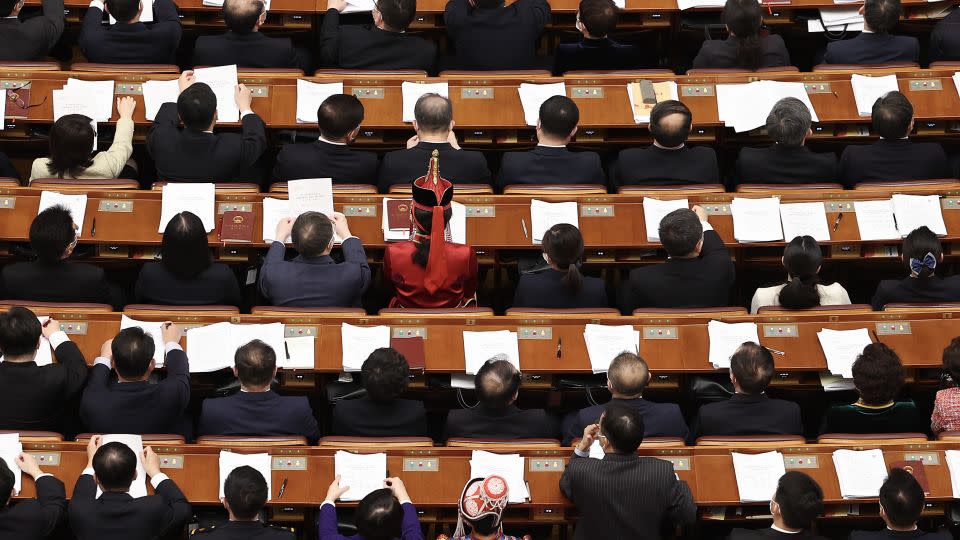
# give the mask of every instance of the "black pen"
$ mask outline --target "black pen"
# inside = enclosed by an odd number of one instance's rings
[[[288,360],[290,360],[291,356],[290,356],[288,344],[286,340],[285,340],[284,344],[285,348],[285,353],[287,361]]]
[[[880,341],[878,337],[873,329],[870,329],[869,332],[873,339],[875,343],[879,343]]]
[[[94,217],[92,221],[91,232],[91,237],[95,237],[96,229],[96,218]]]
[[[837,232],[839,226],[844,214],[840,212],[837,217],[834,223],[833,228],[833,232]]]
[[[284,478],[280,487],[278,495],[278,499],[282,498],[284,494],[287,483],[288,478]]]
[[[562,337],[559,337],[557,343],[556,358],[559,360],[562,356]]]

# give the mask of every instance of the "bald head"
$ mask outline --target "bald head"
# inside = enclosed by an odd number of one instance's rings
[[[673,148],[684,144],[689,134],[692,120],[692,115],[689,109],[681,101],[669,100],[657,104],[651,112],[649,128],[654,139],[660,146],[667,148]]]
[[[261,16],[265,14],[265,4],[263,0],[225,0],[223,6],[223,14],[224,20],[228,28],[232,31],[241,34],[247,34],[257,31],[262,21]]]
[[[635,353],[623,352],[616,357],[610,364],[607,375],[611,392],[617,398],[632,398],[641,396],[650,379],[650,374],[646,362]]]
[[[414,110],[415,128],[420,136],[427,135],[446,136],[452,128],[452,106],[450,100],[436,93],[428,93],[420,97],[416,103]]]
[[[480,405],[487,409],[503,409],[510,405],[516,399],[521,380],[521,374],[510,361],[499,359],[492,359],[482,366],[477,372],[475,379],[475,384]]]

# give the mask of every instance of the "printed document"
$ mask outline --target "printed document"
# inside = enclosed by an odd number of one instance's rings
[[[642,201],[647,240],[653,242],[659,242],[659,225],[664,216],[677,209],[689,209],[689,204],[688,199],[663,200],[652,198],[644,197]]]
[[[240,121],[240,112],[236,100],[236,88],[238,84],[237,65],[221,66],[195,69],[194,74],[197,82],[206,83],[213,91],[217,100],[217,123],[236,122]]]
[[[216,228],[215,203],[215,185],[211,183],[185,183],[181,184],[167,184],[162,187],[161,217],[158,232],[163,233],[170,220],[180,212],[188,211],[200,218],[206,231],[210,232]]]
[[[544,101],[551,97],[559,95],[563,97],[567,95],[565,83],[559,82],[560,83],[539,84],[521,83],[518,90],[525,120],[528,126],[536,126],[539,119],[539,110]]]
[[[87,202],[87,194],[81,194],[70,195],[52,191],[42,191],[39,204],[38,214],[47,209],[54,206],[60,206],[66,208],[70,213],[73,220],[77,227],[77,238],[81,237],[84,230],[84,225]]]
[[[960,450],[946,450],[945,453],[946,463],[948,467],[952,486],[952,497],[955,499],[960,499]]]
[[[777,489],[779,480],[786,472],[782,453],[776,451],[757,454],[748,454],[733,452],[732,456],[739,496],[742,502],[761,502],[770,501]]]
[[[106,444],[112,442],[119,442],[126,445],[133,451],[137,458],[136,475],[128,492],[131,497],[136,498],[147,497],[147,491],[146,484],[147,480],[146,473],[143,464],[143,455],[144,449],[141,436],[128,434],[106,434],[102,436],[102,444]],[[96,493],[96,499],[102,495],[102,491],[98,485]]]
[[[895,239],[900,237],[895,219],[891,200],[871,200],[867,201],[853,201],[857,220],[860,239],[866,241]]]
[[[15,481],[13,487],[14,495],[18,495],[21,491],[22,483],[22,472],[20,468],[17,464],[17,458],[23,451],[22,444],[19,438],[19,433],[9,433],[5,434],[0,434],[0,457],[6,464],[9,470],[13,473]]]
[[[340,501],[358,501],[371,492],[385,487],[385,481],[387,477],[387,457],[385,453],[363,454],[356,454],[340,450],[335,453],[335,475],[341,475],[340,486],[350,488],[340,497]]]
[[[642,94],[639,82],[633,82],[627,84],[627,92],[634,118],[635,123],[640,124],[649,123],[652,110],[655,105],[654,103],[644,103],[642,100]],[[657,103],[669,100],[679,100],[678,89],[677,83],[673,81],[661,81],[652,83]]]
[[[262,228],[262,237],[265,242],[269,243],[275,240],[285,243],[292,242],[289,235],[284,239],[275,239],[277,226],[282,219],[290,216],[290,201],[287,199],[280,199],[269,197],[264,197],[262,204],[263,209]]]
[[[508,488],[508,503],[524,503],[529,497],[529,492],[524,478],[525,460],[520,454],[499,454],[474,449],[470,462],[471,478],[483,478],[495,474],[502,477],[506,480]]]
[[[716,368],[730,368],[730,358],[743,343],[748,342],[760,344],[757,324],[752,322],[736,323],[724,323],[719,321],[711,320],[708,324],[709,348],[709,362]]]
[[[828,369],[831,373],[847,378],[852,378],[852,367],[855,360],[863,351],[866,346],[872,343],[868,330],[865,328],[853,330],[832,330],[824,327],[817,335],[826,360]]]
[[[148,3],[143,1],[143,9],[140,15],[139,22],[144,23],[150,23],[154,22],[154,6],[155,0],[153,0]],[[115,25],[117,21],[112,14],[108,14],[109,20],[109,25]]]
[[[271,457],[269,453],[242,454],[228,451],[221,451],[219,457],[219,497],[224,498],[224,484],[229,474],[235,469],[242,466],[249,466],[255,469],[264,477],[267,487],[267,501],[272,500],[272,468]]]
[[[286,358],[286,354],[277,355],[277,366],[286,369],[313,369],[315,366],[315,351],[316,337],[311,335],[304,335],[306,336],[285,337],[285,346],[291,358]]]
[[[833,452],[833,459],[839,483],[841,495],[844,499],[875,497],[879,495],[880,488],[887,477],[887,470],[882,451],[878,449],[859,451],[840,449]]]
[[[344,372],[359,372],[368,356],[376,349],[390,347],[390,338],[391,330],[389,326],[383,326],[363,327],[342,323],[341,330],[342,348],[342,364]]]
[[[484,364],[493,359],[510,361],[519,371],[520,367],[520,359],[517,333],[509,330],[500,330],[498,331],[463,331],[464,354],[465,360],[465,372],[469,375],[475,375]]]
[[[899,89],[897,78],[895,74],[884,76],[867,76],[856,74],[851,75],[851,83],[859,116],[863,117],[867,117],[871,116],[873,106],[877,99],[892,91],[898,91]]]
[[[444,82],[440,83],[426,83],[408,82],[404,81],[401,86],[402,96],[402,122],[413,122],[415,106],[420,97],[426,94],[433,93],[440,95],[444,97],[449,97],[449,92],[448,83]]]
[[[750,198],[735,197],[730,205],[734,227],[734,237],[740,242],[762,242],[783,240],[784,238],[781,226],[780,207],[780,200],[776,197],[754,199]]]
[[[75,101],[81,101],[81,110],[61,110],[59,115],[56,101],[57,95],[54,95],[54,114],[55,120],[64,114],[76,113],[85,115],[98,122],[107,122],[112,115],[115,81],[109,80],[88,81],[69,77],[59,96],[67,98],[63,105],[73,108],[77,106]]]
[[[272,348],[278,359],[278,366],[282,367],[280,359],[286,359],[285,332],[283,323],[253,324],[234,324],[225,322],[187,329],[187,354],[190,360],[190,373],[210,372],[233,367],[234,363],[234,354],[237,349],[255,339],[259,339]]]
[[[914,195],[894,194],[891,199],[897,228],[901,237],[905,237],[914,230],[922,226],[926,226],[938,236],[945,236],[947,232],[942,213],[939,195]]]
[[[544,235],[553,225],[565,223],[573,225],[579,228],[578,215],[578,202],[549,203],[535,199],[531,199],[531,204],[532,242],[537,245],[541,243]]]
[[[610,364],[614,358],[623,352],[627,352],[639,354],[640,332],[631,325],[610,325],[586,324],[584,328],[584,339],[593,373],[604,373],[608,371]]]
[[[144,101],[145,115],[147,120],[153,121],[164,103],[176,103],[179,95],[179,84],[177,79],[169,80],[147,80],[142,83],[142,89]]]
[[[132,327],[139,327],[146,333],[150,335],[154,343],[155,349],[153,357],[157,368],[163,367],[165,355],[165,346],[162,336],[162,330],[163,322],[152,322],[135,320],[125,315],[121,315],[120,330]]]
[[[297,94],[296,121],[299,123],[316,123],[318,120],[318,110],[323,101],[332,95],[343,94],[343,82],[327,83],[316,83],[299,79],[297,81]]]
[[[764,80],[743,84],[716,84],[716,95],[719,119],[737,132],[749,131],[766,125],[766,118],[773,107],[781,98],[792,97],[797,98],[807,106],[814,122],[819,122],[817,115],[802,82],[785,82]]]
[[[780,213],[783,230],[783,239],[788,242],[799,236],[809,235],[819,242],[830,240],[830,231],[827,221],[824,204],[820,202],[806,202],[802,203],[780,204]]]

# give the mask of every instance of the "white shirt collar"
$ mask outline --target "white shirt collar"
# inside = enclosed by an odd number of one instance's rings
[[[803,531],[790,531],[780,528],[774,524],[770,526],[773,530],[786,534],[798,534],[802,532]]]
[[[325,139],[322,135],[317,139],[320,141],[328,144],[335,145],[346,146],[346,143],[342,142],[336,142]]]
[[[671,150],[678,150],[684,148],[685,144],[685,143],[680,144],[679,146],[673,147],[666,147],[662,145],[661,146],[658,142],[654,141],[654,146],[655,146],[662,149]]]
[[[566,145],[550,145],[542,143],[538,143],[537,147],[538,146],[549,148],[566,148]]]
[[[916,524],[915,524],[912,529],[909,529],[909,531],[896,531],[888,526],[886,527],[887,529],[888,530],[896,532],[905,532],[916,531],[918,528]]]

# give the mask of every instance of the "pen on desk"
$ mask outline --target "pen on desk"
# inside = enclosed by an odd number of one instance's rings
[[[874,343],[879,343],[880,341],[878,337],[873,329],[870,329],[869,331],[870,335],[873,339]]]
[[[839,97],[838,93],[834,90],[832,90],[832,94],[834,95],[836,99],[839,99]]]
[[[278,499],[282,498],[284,494],[288,479],[284,478],[281,484],[278,494]]]
[[[288,342],[287,344],[286,339],[284,343],[285,349],[285,355],[287,360],[290,360],[291,356],[290,357]]]
[[[844,214],[840,212],[835,220],[834,224],[833,225],[833,232],[837,232],[838,228],[840,224]]]
[[[767,347],[765,346],[766,349],[773,354],[775,354],[779,356],[784,356],[785,352]]]
[[[557,343],[556,358],[559,360],[562,356],[562,337],[559,337]]]
[[[529,239],[529,236],[526,224],[524,219],[521,219],[522,230],[525,237],[525,238]]]
[[[94,217],[92,221],[91,232],[91,237],[95,237],[96,231],[96,217]]]

